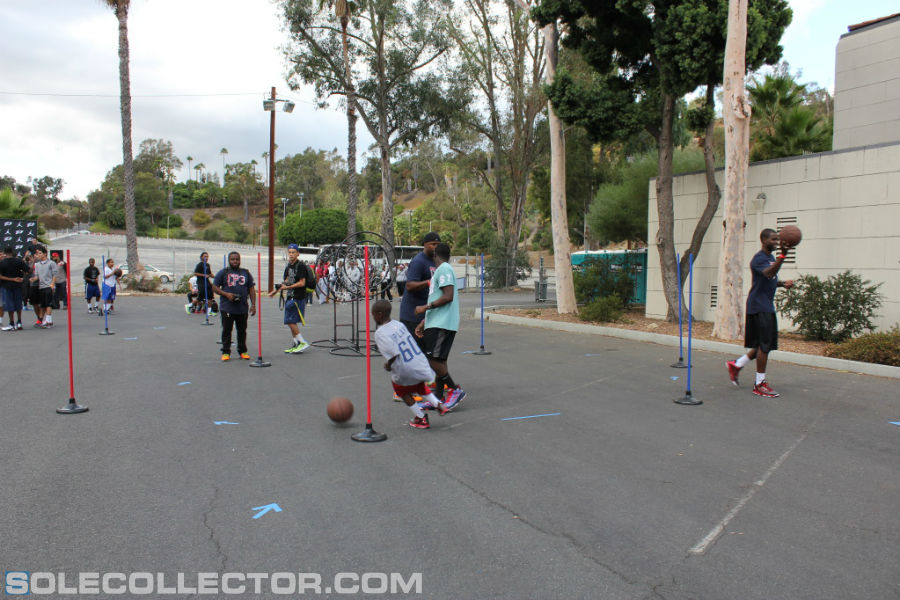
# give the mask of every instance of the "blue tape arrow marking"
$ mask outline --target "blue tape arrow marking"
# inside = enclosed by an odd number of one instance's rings
[[[222,421],[214,421],[215,426],[216,425],[237,425],[240,424],[236,422]]]
[[[461,354],[471,354],[475,352],[474,350],[469,350],[465,351],[462,351]]]
[[[675,381],[679,379],[679,377],[677,376],[670,376],[670,379],[673,381]]]
[[[257,507],[251,508],[255,511],[257,510],[262,511],[253,516],[253,519],[257,519],[269,512],[273,510],[276,512],[282,512],[282,510],[277,503],[273,503],[268,505]]]
[[[177,384],[178,386],[182,386],[191,384],[191,382],[189,381],[184,381]]]
[[[562,414],[558,412],[556,413],[551,413],[535,415],[527,416],[516,417],[506,418],[500,419],[506,421],[510,420],[514,420],[534,418],[549,416],[556,416]]]
[[[890,422],[888,423],[893,424],[899,426],[900,426],[900,421],[896,422]]]

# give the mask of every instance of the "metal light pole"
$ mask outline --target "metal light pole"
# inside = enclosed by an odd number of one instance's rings
[[[275,173],[275,114],[277,102],[284,102],[284,111],[290,113],[295,105],[293,101],[276,98],[276,89],[273,85],[270,98],[263,101],[264,110],[270,111],[270,136],[269,155],[268,220],[268,292],[273,291],[274,271],[274,195]]]
[[[282,197],[281,199],[283,206],[283,218],[282,223],[284,224],[286,220],[286,205],[288,201],[288,198],[286,198]]]

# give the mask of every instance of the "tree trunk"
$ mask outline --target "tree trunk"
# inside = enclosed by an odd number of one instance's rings
[[[662,120],[658,139],[658,174],[656,182],[656,188],[659,228],[656,238],[664,294],[667,304],[667,320],[673,321],[677,318],[678,296],[680,292],[677,281],[675,248],[674,243],[674,211],[672,185],[673,181],[672,166],[674,146],[673,135],[673,125],[675,98],[669,94],[664,94],[661,102]]]
[[[174,195],[173,188],[170,183],[167,187],[167,195],[168,209],[171,213],[174,209]]]
[[[136,273],[139,261],[137,244],[134,187],[134,172],[132,150],[132,133],[128,33],[127,27],[128,7],[128,1],[119,1],[116,6],[116,14],[119,26],[119,64],[120,86],[120,103],[122,136],[124,183],[124,203],[126,238],[126,260],[130,273]]]
[[[704,153],[705,173],[708,197],[706,206],[698,221],[693,233],[690,245],[684,256],[682,256],[679,267],[681,271],[681,280],[684,281],[689,272],[689,255],[693,254],[695,262],[700,251],[704,237],[719,206],[721,195],[720,190],[715,180],[715,158],[713,150],[713,137],[715,126],[715,119],[710,119],[706,129],[703,148]],[[710,108],[714,107],[714,85],[707,85],[706,104]]]
[[[550,202],[556,281],[557,311],[561,314],[573,313],[577,310],[572,272],[567,212],[565,156],[565,136],[563,127],[553,108],[552,103],[548,100],[548,110],[551,154],[550,159]],[[556,23],[552,23],[542,29],[545,40],[546,74],[546,84],[551,86],[554,81],[558,59],[558,45],[559,35]]]
[[[724,90],[723,111],[725,124],[726,156],[725,183],[725,224],[718,284],[718,303],[713,333],[715,337],[726,339],[740,339],[743,327],[743,292],[742,288],[745,209],[749,147],[749,134],[750,108],[744,87],[745,65],[745,50],[747,30],[747,0],[730,0],[724,68]]]
[[[357,117],[355,113],[355,90],[352,80],[352,70],[349,61],[349,47],[347,37],[348,16],[341,17],[343,52],[347,93],[348,148],[347,164],[348,168],[348,237],[356,233],[358,202],[358,193],[356,159],[356,125]]]

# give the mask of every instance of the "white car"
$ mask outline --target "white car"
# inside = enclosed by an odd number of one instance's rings
[[[145,271],[152,277],[158,278],[163,283],[167,283],[174,280],[174,273],[162,270],[149,264],[144,264],[143,266]],[[123,264],[119,267],[122,271],[123,275],[127,275],[129,271],[127,264]]]

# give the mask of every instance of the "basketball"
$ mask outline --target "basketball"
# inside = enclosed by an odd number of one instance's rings
[[[785,246],[792,247],[796,246],[802,241],[802,232],[798,227],[791,225],[785,225],[779,232],[779,239]]]
[[[124,274],[123,273],[122,269],[118,268],[116,268],[113,273],[116,277],[120,277]]]
[[[350,400],[344,397],[336,397],[331,399],[327,406],[327,413],[330,419],[337,423],[343,423],[350,419],[353,415],[354,409],[353,405]]]

